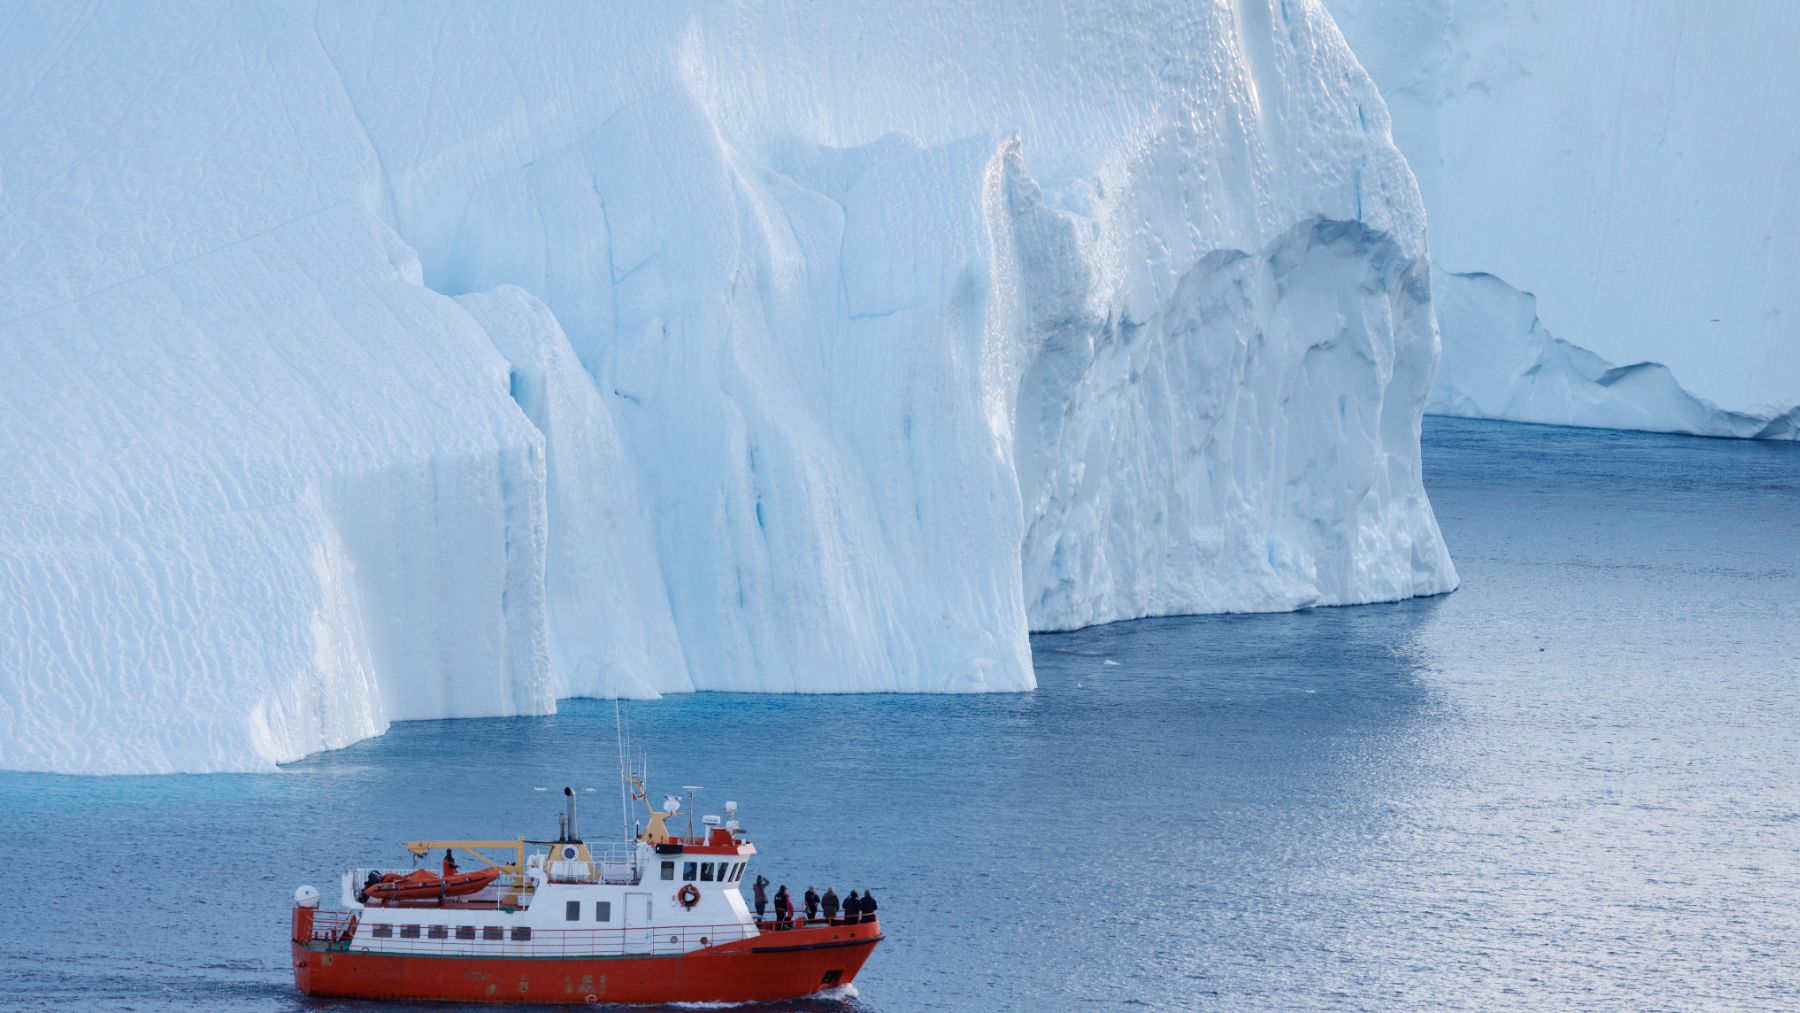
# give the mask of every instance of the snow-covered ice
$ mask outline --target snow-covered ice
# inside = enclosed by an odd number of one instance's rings
[[[1800,93],[1800,6],[1786,0],[1664,0],[1654,3],[1572,3],[1561,0],[1327,0],[1353,48],[1378,84],[1393,114],[1395,139],[1415,170],[1427,207],[1444,359],[1429,411],[1543,422],[1731,436],[1797,437],[1800,426]]]
[[[743,5],[323,6],[316,12],[223,3],[15,9],[0,41],[0,384],[0,767],[96,772],[256,769],[371,735],[396,719],[549,712],[558,697],[717,689],[816,691],[1009,691],[1033,685],[1027,631],[1158,614],[1388,600],[1450,589],[1456,578],[1420,483],[1417,428],[1437,355],[1421,204],[1378,95],[1316,2],[1248,0],[1234,5],[905,5],[838,13],[809,3]]]

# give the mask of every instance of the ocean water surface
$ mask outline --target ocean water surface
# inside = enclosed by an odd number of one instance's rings
[[[1157,619],[1034,638],[1038,692],[984,697],[690,695],[628,706],[635,743],[652,749],[653,794],[700,783],[703,812],[734,799],[775,883],[875,889],[887,935],[849,996],[762,1008],[831,1011],[1268,1008],[1799,1007],[1800,995],[1800,446],[1427,419],[1425,477],[1464,586],[1438,599],[1291,614]],[[350,863],[405,863],[399,840],[420,837],[545,835],[554,830],[562,784],[584,787],[583,826],[591,840],[619,825],[612,704],[570,700],[555,717],[398,724],[388,735],[266,775],[96,779],[0,773],[0,844],[11,864],[0,900],[0,1007],[10,1009],[393,1010],[395,1005],[310,1001],[292,992],[285,936],[293,887],[313,882],[333,901],[337,870]]]

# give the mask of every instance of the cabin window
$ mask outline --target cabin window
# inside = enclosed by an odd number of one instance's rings
[[[738,881],[741,877],[746,863],[738,863],[734,866],[731,881],[734,882]]]
[[[567,921],[578,921],[580,917],[581,907],[581,902],[573,900],[565,902],[565,915]]]
[[[431,939],[448,939],[448,926],[438,925],[433,925],[428,927],[427,936]]]
[[[710,862],[706,862],[701,864],[701,881],[710,882],[714,880],[714,863]]]
[[[609,901],[600,901],[595,903],[595,920],[599,922],[609,922],[611,905]]]
[[[675,872],[675,863],[672,861],[663,861],[661,864],[661,878],[664,880],[673,881]]]
[[[483,940],[503,940],[504,936],[503,928],[498,926],[483,926]]]
[[[511,939],[514,941],[527,941],[531,940],[532,928],[521,926],[515,927],[511,930]]]
[[[416,939],[420,937],[420,925],[402,925],[400,931],[400,937],[404,939]]]
[[[686,882],[691,882],[696,879],[697,863],[690,861],[683,863],[683,872],[682,879]]]
[[[475,926],[456,926],[455,938],[459,940],[474,940],[476,936]]]
[[[391,938],[393,934],[393,926],[389,924],[377,924],[373,926],[372,935],[379,938]]]

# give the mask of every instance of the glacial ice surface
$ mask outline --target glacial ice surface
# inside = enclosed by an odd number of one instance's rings
[[[1574,425],[1794,439],[1800,403],[1800,139],[1800,62],[1793,58],[1800,6],[1786,0],[1665,0],[1655,3],[1570,3],[1559,0],[1326,0],[1358,57],[1380,87],[1393,116],[1394,138],[1416,173],[1428,213],[1443,356],[1429,411]]]
[[[15,10],[0,46],[0,340],[13,366],[0,380],[0,767],[89,772],[256,769],[380,732],[393,719],[551,712],[558,697],[718,689],[785,691],[981,691],[1033,686],[1027,632],[1138,616],[1387,600],[1448,590],[1456,579],[1419,480],[1418,424],[1436,358],[1422,207],[1378,95],[1316,2],[1269,0],[1198,6],[1148,0],[1109,8],[931,3],[835,14],[811,4],[503,7],[323,4],[315,11],[203,3]]]
[[[1800,439],[1800,406],[1778,413],[1729,412],[1693,395],[1678,382],[1668,366],[1648,361],[1617,367],[1592,352],[1551,335],[1537,316],[1536,299],[1489,275],[1435,273],[1435,310],[1445,332],[1459,335],[1459,352],[1444,356],[1426,408],[1429,413],[1478,418],[1496,418],[1555,425],[1681,433],[1708,436],[1773,439]]]

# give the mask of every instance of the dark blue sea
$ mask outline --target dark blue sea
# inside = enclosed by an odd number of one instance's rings
[[[1800,1007],[1800,446],[1427,419],[1426,480],[1464,585],[1439,599],[1288,614],[1148,620],[1034,638],[1038,692],[984,697],[689,695],[628,707],[636,743],[652,747],[653,791],[699,783],[705,812],[735,798],[762,852],[761,871],[791,887],[874,888],[888,935],[847,998],[769,1008],[833,1011],[1141,1009]],[[564,783],[584,787],[589,836],[618,810],[612,704],[571,700],[556,717],[400,724],[382,737],[265,775],[94,779],[0,773],[0,1007],[33,1010],[394,1010],[393,1005],[310,1002],[292,993],[285,939],[291,894],[304,881],[335,897],[335,872],[352,861],[405,863],[402,838],[549,833]]]

